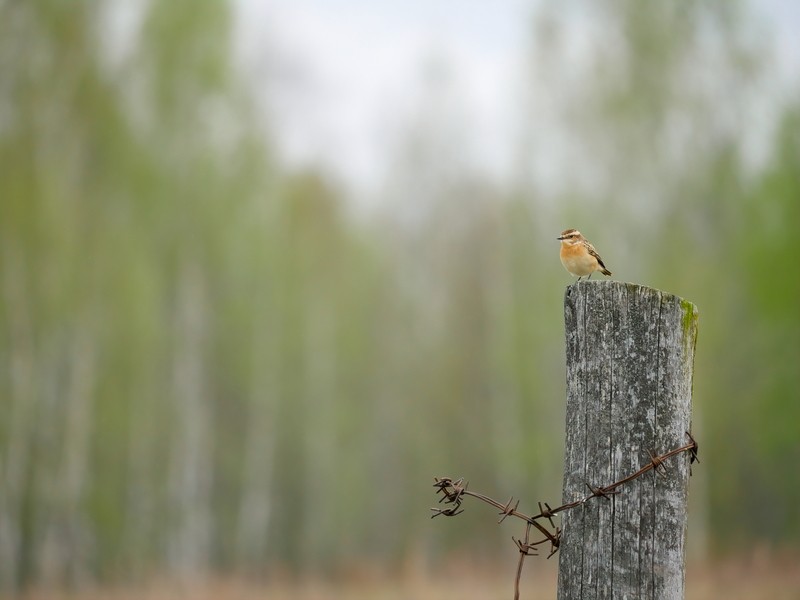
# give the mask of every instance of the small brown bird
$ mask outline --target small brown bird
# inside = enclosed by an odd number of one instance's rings
[[[578,277],[578,282],[584,276],[590,276],[593,272],[598,271],[607,276],[613,275],[605,266],[602,259],[593,246],[577,229],[566,229],[557,239],[561,241],[560,258],[562,264],[569,273]]]

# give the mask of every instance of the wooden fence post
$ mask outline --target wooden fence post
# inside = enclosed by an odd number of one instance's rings
[[[565,297],[567,379],[566,446],[563,497],[565,504],[587,495],[587,484],[603,487],[637,470],[651,461],[650,453],[659,454],[685,444],[691,424],[692,378],[698,314],[694,305],[675,296],[646,287],[614,281],[583,281],[567,287]],[[651,471],[607,498],[596,497],[562,514],[563,533],[560,546],[558,600],[600,598],[683,599],[689,455],[685,453],[670,458],[663,473]]]

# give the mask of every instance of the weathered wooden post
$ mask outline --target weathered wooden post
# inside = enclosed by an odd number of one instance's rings
[[[652,457],[685,444],[691,423],[691,402],[694,349],[697,332],[697,310],[693,304],[655,289],[613,281],[587,281],[568,286],[565,296],[567,378],[566,447],[563,498],[565,503],[587,496],[588,486],[606,486],[636,471],[651,461]],[[650,471],[607,497],[596,497],[562,514],[558,593],[559,600],[596,598],[677,599],[684,598],[684,559],[690,455],[682,453],[664,462],[665,472]]]

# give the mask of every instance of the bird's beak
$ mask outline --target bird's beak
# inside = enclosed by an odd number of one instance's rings
[[[563,241],[564,239],[564,237],[563,236],[555,238],[560,241]]]

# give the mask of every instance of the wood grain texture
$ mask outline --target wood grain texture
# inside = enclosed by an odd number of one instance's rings
[[[691,427],[691,400],[694,354],[698,320],[696,306],[673,295],[641,286],[614,281],[584,281],[567,287],[565,294],[566,355],[567,369],[566,441],[563,502],[570,502],[588,494],[587,483],[602,487],[634,472],[650,461],[649,451],[659,454],[685,444]],[[620,493],[610,498],[596,498],[562,515],[563,533],[560,550],[558,599],[633,598],[683,599],[684,595],[684,558],[689,455],[684,453],[669,459],[665,476],[650,472],[620,489]]]

